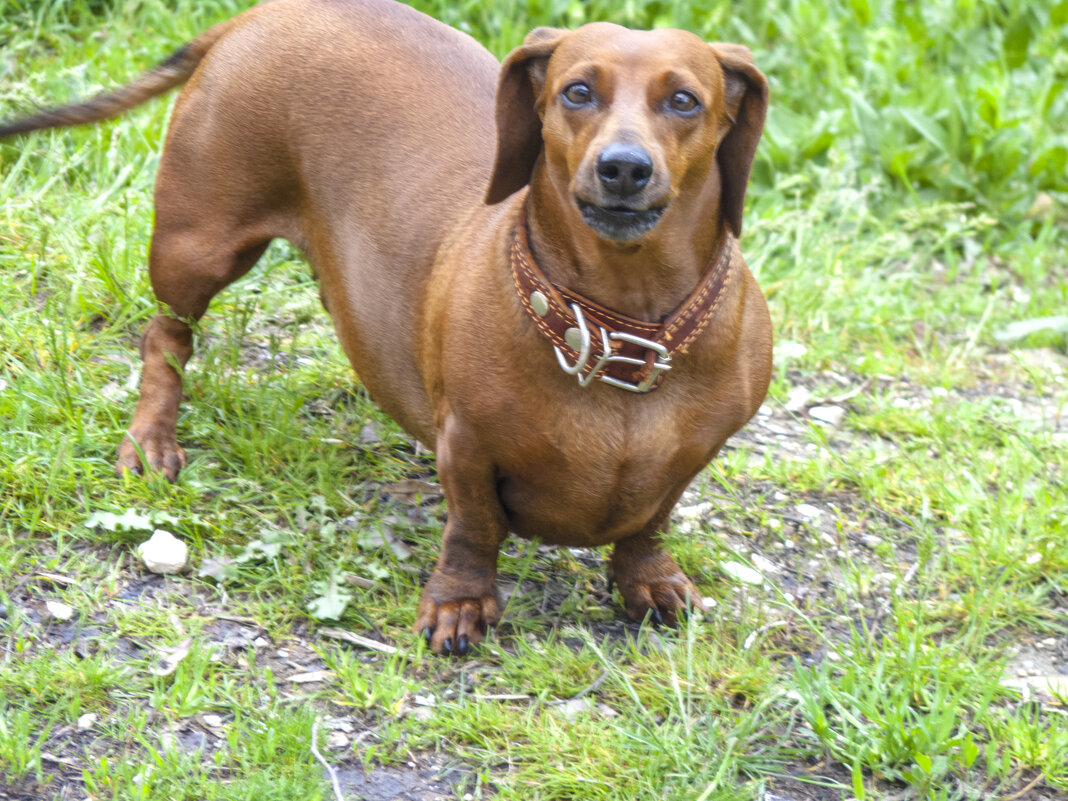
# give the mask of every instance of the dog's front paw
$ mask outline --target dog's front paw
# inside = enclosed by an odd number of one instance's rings
[[[174,483],[179,472],[186,464],[186,456],[184,450],[179,446],[173,433],[168,434],[157,432],[151,429],[135,431],[132,427],[120,444],[116,470],[118,475],[128,472],[140,475],[146,471],[159,472],[170,482]]]
[[[455,600],[441,600],[432,588],[435,579],[433,575],[421,598],[414,627],[415,633],[423,635],[434,652],[441,654],[462,656],[483,639],[489,627],[495,625],[499,619],[498,601],[492,592],[475,597],[462,597]]]
[[[700,594],[689,579],[666,554],[657,554],[649,559],[631,563],[613,563],[613,577],[617,585],[629,616],[638,621],[644,621],[647,616],[656,624],[677,625],[679,617],[685,615],[692,609],[705,610]]]

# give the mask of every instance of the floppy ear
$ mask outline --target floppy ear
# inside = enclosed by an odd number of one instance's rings
[[[502,64],[496,97],[497,154],[485,199],[486,204],[494,204],[503,200],[529,183],[531,172],[542,148],[541,121],[536,108],[536,102],[543,88],[549,58],[566,31],[546,27],[536,29],[527,35],[523,44],[508,55]]]
[[[745,194],[752,164],[763,129],[768,105],[768,84],[766,78],[755,66],[749,49],[739,44],[713,43],[712,47],[724,70],[726,111],[732,126],[721,143],[717,155],[722,184],[721,197],[721,215],[736,237],[740,236],[743,216]]]

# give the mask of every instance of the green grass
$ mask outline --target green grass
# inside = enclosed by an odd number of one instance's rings
[[[856,798],[977,799],[1068,794],[1068,716],[1065,683],[1043,686],[1068,664],[1068,441],[1068,364],[1063,316],[1068,305],[1068,2],[922,2],[487,2],[426,0],[415,4],[504,54],[532,27],[605,19],[641,27],[671,25],[750,46],[772,85],[772,106],[749,192],[744,251],[768,296],[780,348],[765,421],[787,432],[781,440],[742,436],[695,483],[684,505],[711,504],[678,520],[671,547],[715,607],[674,633],[626,626],[594,555],[508,542],[500,567],[510,593],[503,626],[469,662],[434,659],[410,631],[420,584],[440,544],[441,507],[417,513],[382,496],[382,486],[410,476],[433,480],[433,463],[368,401],[338,348],[308,270],[293,247],[277,242],[254,273],[217,299],[200,328],[178,431],[191,459],[177,484],[113,476],[112,461],[136,399],[138,333],[155,309],[145,274],[153,178],[169,104],[155,101],[112,123],[0,142],[0,788],[31,798],[155,799],[329,799],[334,795],[310,744],[315,716],[348,725],[347,743],[322,753],[338,767],[400,771],[459,769],[457,795],[509,799],[759,799],[765,791],[788,797]],[[249,4],[246,0],[0,0],[0,119],[118,84]],[[156,528],[171,530],[214,575],[147,579],[132,550]],[[394,656],[355,649],[324,636],[310,610],[345,604],[338,626],[397,646]],[[842,428],[831,431],[784,407],[799,386],[847,407]],[[722,567],[733,562],[760,570],[764,584],[742,584]],[[186,654],[170,675],[156,675],[161,652],[177,648]],[[71,621],[48,620],[43,605],[58,599],[74,608]],[[320,683],[293,684],[293,674],[329,670]]]

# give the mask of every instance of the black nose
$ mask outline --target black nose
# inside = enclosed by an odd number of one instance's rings
[[[608,192],[621,197],[627,197],[636,193],[646,186],[653,172],[653,163],[649,154],[639,146],[623,144],[611,144],[602,151],[597,162],[597,174],[603,186]]]

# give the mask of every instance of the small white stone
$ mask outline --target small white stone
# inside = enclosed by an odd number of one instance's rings
[[[149,571],[159,574],[171,574],[178,573],[186,567],[188,555],[188,549],[184,542],[176,538],[170,533],[161,529],[156,529],[150,539],[142,543],[137,547],[137,551]]]
[[[57,620],[64,621],[70,620],[73,616],[74,612],[73,608],[63,602],[52,600],[47,600],[45,605],[49,615]]]
[[[795,386],[790,389],[786,400],[784,406],[787,411],[796,413],[804,409],[812,398],[811,392],[805,386]]]
[[[774,563],[757,553],[752,553],[750,556],[750,560],[757,569],[766,573],[776,573],[780,572],[780,568]]]
[[[810,416],[814,419],[835,428],[840,426],[845,415],[845,408],[838,406],[813,406],[808,411]]]
[[[216,714],[205,714],[202,718],[204,725],[210,728],[221,728],[223,725],[223,721],[222,717]]]
[[[78,718],[76,724],[78,731],[86,731],[92,728],[95,724],[98,718],[98,716],[94,713],[85,713]]]
[[[348,746],[350,741],[348,736],[344,732],[338,731],[331,731],[327,738],[327,747],[332,750],[337,750],[342,749]]]
[[[575,699],[570,699],[561,704],[554,707],[554,710],[568,720],[574,720],[581,715],[590,711],[593,707],[593,703],[587,698],[579,698]]]
[[[804,503],[796,505],[796,511],[803,517],[811,519],[820,517],[823,513],[823,510],[810,504]]]
[[[842,658],[840,654],[835,651],[828,651],[826,655],[827,660],[831,662],[836,663],[840,662]]]
[[[1035,564],[1041,561],[1042,557],[1040,553],[1032,553],[1027,556],[1025,560],[1025,564],[1031,565]]]
[[[764,576],[756,570],[746,565],[736,562],[727,562],[720,565],[721,569],[730,576],[735,579],[742,582],[754,585],[761,585],[764,581]]]
[[[704,502],[689,506],[679,507],[676,511],[677,516],[684,520],[691,519],[695,519],[703,516],[713,509],[713,504],[709,502]]]
[[[710,596],[702,597],[702,601],[706,609],[710,610],[716,607],[718,603],[716,599]]]
[[[417,695],[414,696],[413,701],[417,706],[432,707],[436,705],[436,700],[433,695]]]

